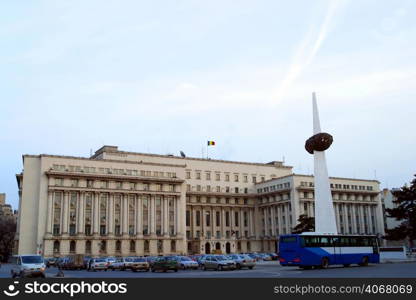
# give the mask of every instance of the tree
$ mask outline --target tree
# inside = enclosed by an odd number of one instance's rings
[[[397,206],[394,208],[387,208],[386,211],[388,217],[394,218],[398,221],[402,221],[402,223],[395,228],[386,230],[386,234],[385,238],[388,240],[399,240],[408,239],[410,249],[414,247],[413,242],[416,238],[416,178],[411,181],[411,186],[404,185],[402,188],[392,191],[392,193],[395,198],[393,202]]]
[[[7,261],[10,256],[12,255],[12,251],[13,249],[16,230],[16,223],[14,219],[12,218],[2,217],[4,218],[0,218],[0,257],[3,261]]]
[[[315,221],[314,217],[308,217],[307,215],[303,214],[301,215],[300,215],[298,220],[298,224],[293,228],[292,233],[298,233],[314,231],[315,229]]]

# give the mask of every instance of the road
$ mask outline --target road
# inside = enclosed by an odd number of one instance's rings
[[[334,266],[324,270],[320,269],[306,270],[302,270],[295,267],[282,267],[276,262],[261,262],[252,270],[218,271],[188,270],[180,270],[177,272],[170,271],[165,273],[161,272],[154,273],[150,272],[112,271],[106,271],[88,272],[84,270],[80,271],[64,271],[65,278],[125,278],[129,277],[134,278],[326,278],[378,278],[382,277],[399,278],[416,278],[416,263],[395,263],[371,265],[366,267],[352,266],[347,268]],[[0,269],[0,278],[10,278],[10,265],[4,263]],[[47,277],[55,277],[58,271],[56,268],[48,268],[46,274]]]

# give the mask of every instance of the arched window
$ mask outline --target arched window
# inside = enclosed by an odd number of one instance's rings
[[[251,246],[250,242],[247,242],[247,249],[249,253],[251,250]]]
[[[92,253],[91,252],[91,241],[87,240],[85,246],[85,252],[88,254]]]
[[[135,242],[136,241],[132,240],[130,242],[130,252],[135,252]]]
[[[173,240],[171,242],[171,251],[172,253],[176,252],[176,242],[177,241]]]
[[[119,240],[117,240],[115,246],[115,250],[118,252],[122,251],[121,250],[121,241]]]
[[[55,252],[59,252],[60,250],[60,242],[58,241],[54,241],[53,247],[53,251]]]
[[[146,240],[144,242],[144,252],[149,252],[149,242],[150,241]]]
[[[75,241],[71,241],[70,244],[70,253],[75,253],[76,249],[76,243]]]

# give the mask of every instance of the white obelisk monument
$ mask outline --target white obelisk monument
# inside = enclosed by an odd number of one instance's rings
[[[325,151],[319,151],[313,150],[314,160],[314,181],[315,203],[315,232],[337,234],[337,229],[334,209],[330,187],[325,154]],[[315,135],[321,133],[321,129],[317,104],[316,96],[313,92],[313,134]]]

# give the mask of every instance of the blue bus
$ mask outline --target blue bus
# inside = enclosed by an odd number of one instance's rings
[[[299,234],[290,234],[280,236],[279,243],[279,261],[282,266],[297,266],[304,269],[310,269],[313,267],[326,268],[330,265],[342,265],[346,268],[352,264],[357,264],[361,266],[366,266],[370,263],[380,263],[378,239],[374,236],[366,235],[337,235],[313,233],[306,232]]]

